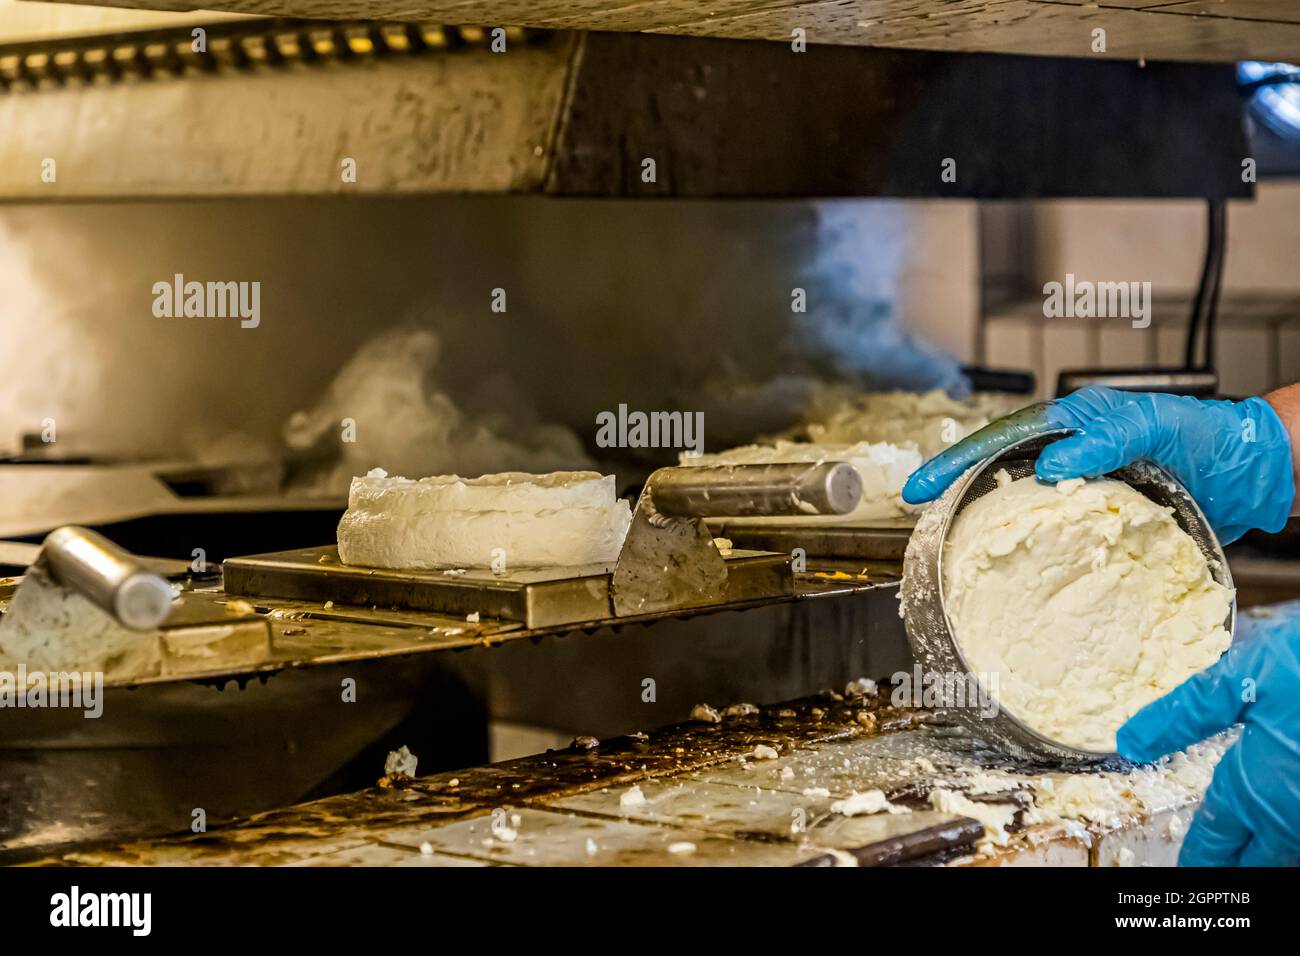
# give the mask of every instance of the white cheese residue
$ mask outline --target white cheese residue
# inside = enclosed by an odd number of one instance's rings
[[[886,812],[893,814],[909,813],[911,808],[891,803],[880,789],[872,789],[861,792],[851,793],[849,797],[833,802],[830,807],[831,812],[847,816],[853,816]]]

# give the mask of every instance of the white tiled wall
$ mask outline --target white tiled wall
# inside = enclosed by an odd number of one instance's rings
[[[1196,201],[1092,202],[1041,203],[1032,211],[1033,275],[1026,281],[1026,299],[984,316],[979,353],[985,365],[1031,369],[1038,375],[1040,397],[1053,395],[1059,370],[1070,368],[1183,364],[1186,319],[1201,267],[1204,247],[1204,204]],[[1230,203],[1228,249],[1215,358],[1223,393],[1230,395],[1256,394],[1300,379],[1300,183],[1268,183],[1260,185],[1256,201]],[[1151,282],[1156,303],[1151,327],[1135,330],[1126,319],[1045,319],[1042,314],[1042,284],[1062,280],[1068,272],[1080,280]]]
[[[1204,202],[1157,200],[1131,201],[1092,201],[1041,202],[1035,209],[1033,233],[1037,237],[1035,261],[1044,282],[1070,272],[1087,279],[1140,279],[1153,282],[1158,294],[1193,290],[1198,280],[1204,247]],[[1224,272],[1228,292],[1253,293],[1300,292],[1300,182],[1270,181],[1259,184],[1255,200],[1230,202],[1228,214],[1228,255]]]
[[[1058,373],[1065,368],[1161,366],[1179,366],[1183,362],[1185,335],[1185,305],[1179,301],[1178,314],[1158,315],[1148,329],[1132,329],[1124,319],[1047,319],[1025,307],[988,316],[984,324],[984,362],[999,368],[1029,369],[1036,373],[1040,398],[1054,395]],[[1232,312],[1231,303],[1216,336],[1216,364],[1223,394],[1233,396],[1257,394],[1300,380],[1300,299],[1296,317],[1286,320]]]

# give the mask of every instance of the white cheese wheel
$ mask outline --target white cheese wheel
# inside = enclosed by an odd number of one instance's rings
[[[379,471],[352,480],[348,508],[338,527],[339,559],[346,564],[386,568],[428,569],[504,567],[510,569],[612,564],[617,557],[632,517],[628,502],[617,497],[614,477],[591,472],[557,472],[539,475],[514,472],[464,479],[454,475],[417,479],[389,478]]]

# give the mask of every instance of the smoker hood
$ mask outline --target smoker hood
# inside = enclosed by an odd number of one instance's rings
[[[1231,65],[1132,62],[822,46],[796,54],[787,43],[673,36],[254,18],[181,27],[0,46],[0,199],[29,200],[277,195],[506,194],[638,198],[898,196],[902,197],[1249,196],[1239,165],[1247,154]]]

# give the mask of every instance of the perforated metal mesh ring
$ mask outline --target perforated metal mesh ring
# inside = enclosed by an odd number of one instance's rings
[[[946,539],[954,519],[971,503],[997,488],[996,473],[1004,468],[1013,479],[1031,476],[1042,448],[1069,433],[1059,431],[1022,440],[970,469],[924,512],[910,540],[905,557],[902,598],[907,635],[916,658],[926,673],[967,675],[967,681],[976,682],[956,640],[944,603],[943,564]],[[1173,509],[1173,518],[1203,552],[1213,579],[1231,590],[1234,584],[1221,547],[1199,506],[1177,480],[1153,463],[1140,461],[1105,476],[1125,482],[1158,505]],[[960,701],[943,699],[944,705],[976,735],[1021,757],[1091,762],[1119,761],[1114,753],[1081,750],[1047,738],[999,705],[996,717],[984,718],[971,706],[959,706]],[[1225,626],[1231,636],[1235,628],[1236,598],[1231,602]]]

